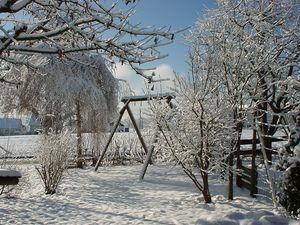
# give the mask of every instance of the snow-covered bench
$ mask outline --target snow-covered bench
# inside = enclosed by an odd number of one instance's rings
[[[0,185],[14,185],[18,184],[19,180],[22,176],[21,173],[15,170],[7,169],[0,168]]]

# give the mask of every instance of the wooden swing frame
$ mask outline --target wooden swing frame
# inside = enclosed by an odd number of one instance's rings
[[[168,104],[170,105],[171,100],[175,97],[175,93],[165,93],[161,94],[150,95],[134,96],[127,96],[122,98],[121,100],[124,104],[124,105],[120,111],[120,114],[113,128],[106,144],[102,153],[99,157],[95,166],[95,171],[97,171],[103,160],[107,150],[117,129],[126,110],[127,110],[129,116],[135,130],[138,136],[140,142],[147,156],[144,164],[142,173],[140,177],[140,181],[141,180],[143,179],[147,169],[148,165],[153,163],[152,162],[151,158],[154,148],[154,143],[156,142],[158,134],[158,129],[156,132],[154,136],[155,136],[152,144],[151,145],[149,151],[148,149],[143,138],[141,133],[137,125],[136,121],[129,105],[132,102],[140,102],[153,100],[157,100],[166,99]]]

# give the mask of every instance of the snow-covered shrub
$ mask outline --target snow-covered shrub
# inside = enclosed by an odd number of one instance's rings
[[[287,169],[283,179],[280,185],[279,201],[281,205],[285,207],[289,214],[293,216],[299,216],[300,212],[300,161],[299,161],[292,163]]]
[[[68,131],[63,132],[59,134],[48,133],[48,135],[43,135],[40,144],[40,148],[37,154],[39,164],[36,168],[41,179],[44,185],[46,194],[52,194],[56,193],[56,191],[60,183],[67,168],[68,164],[68,157],[74,147],[70,141],[70,135]]]
[[[106,166],[117,165],[130,165],[138,163],[142,163],[145,156],[144,150],[135,132],[116,132],[113,137],[109,145],[101,164]],[[88,133],[84,134],[83,145],[84,150],[86,155],[91,155],[93,160],[92,165],[95,165],[100,156],[104,150],[108,140],[110,133],[98,132],[100,133]],[[152,136],[146,133],[143,135],[144,141],[148,144],[151,137]]]
[[[279,186],[280,187],[278,196],[279,198],[279,203],[287,210],[289,214],[296,217],[300,215],[300,112],[297,117],[296,125],[295,129],[292,130],[289,141],[285,148],[280,150],[280,160],[276,168],[284,172],[281,180]]]
[[[117,134],[116,134],[112,141],[104,158],[103,163],[105,165],[126,165],[138,163],[142,163],[145,155],[140,142],[138,138],[136,133],[119,133]]]

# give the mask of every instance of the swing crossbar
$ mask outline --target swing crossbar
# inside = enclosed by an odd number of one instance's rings
[[[162,99],[166,98],[168,99],[172,99],[176,97],[174,92],[167,92],[169,93],[155,94],[148,95],[132,96],[126,96],[122,97],[121,102],[126,103],[129,99],[131,102],[142,101],[146,101],[154,99]]]

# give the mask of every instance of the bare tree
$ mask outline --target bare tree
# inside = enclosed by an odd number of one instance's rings
[[[78,54],[72,54],[72,60],[64,59],[58,59],[54,57],[50,57],[47,64],[40,68],[38,71],[29,69],[25,66],[17,67],[13,67],[12,76],[18,76],[18,79],[22,80],[22,84],[17,88],[15,86],[7,87],[7,91],[3,95],[4,103],[4,108],[8,111],[30,112],[37,117],[41,118],[44,129],[44,133],[60,133],[63,128],[75,125],[77,129],[77,166],[82,168],[82,157],[83,153],[82,146],[82,134],[84,126],[88,123],[89,117],[91,113],[98,115],[97,123],[95,120],[95,126],[98,126],[98,130],[107,128],[109,122],[114,115],[117,105],[117,98],[118,88],[116,80],[106,66],[103,58],[99,55],[93,55],[89,56]]]
[[[174,36],[168,27],[156,28],[146,28],[139,25],[141,24],[130,24],[130,17],[134,14],[135,6],[139,1],[114,1],[110,5],[94,0],[85,0],[81,1],[73,0],[63,1],[33,0],[20,0],[18,1],[1,1],[0,10],[1,21],[0,28],[0,59],[7,62],[18,63],[22,63],[28,66],[33,66],[28,59],[28,55],[37,54],[56,54],[61,58],[66,57],[71,53],[77,52],[92,51],[98,52],[113,63],[115,60],[119,60],[123,63],[129,63],[134,70],[151,81],[151,77],[145,75],[139,65],[167,56],[160,53],[158,48],[171,42]],[[19,83],[10,80],[2,75],[0,78],[0,82]]]

